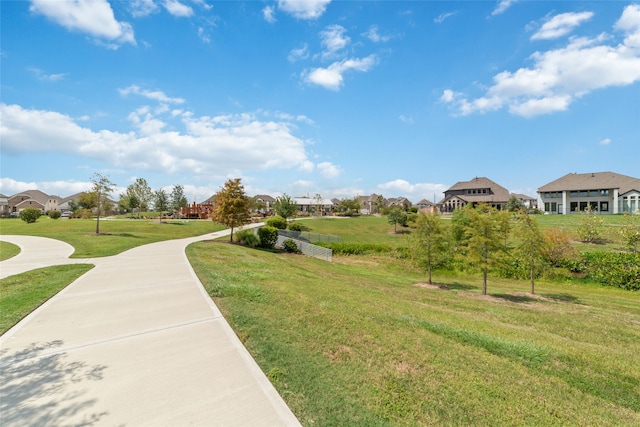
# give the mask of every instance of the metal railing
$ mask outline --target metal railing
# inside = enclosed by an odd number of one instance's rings
[[[298,240],[304,241],[309,243],[322,242],[338,242],[342,239],[339,236],[327,235],[315,233],[295,231],[291,230],[278,230],[279,235],[285,236],[293,239]]]
[[[279,230],[279,234],[277,242],[277,246],[282,247],[285,241],[289,239],[293,240],[296,244],[298,248],[303,254],[327,261],[332,263],[332,250],[330,249],[315,245],[308,242],[291,237],[285,234],[280,234],[283,230]]]

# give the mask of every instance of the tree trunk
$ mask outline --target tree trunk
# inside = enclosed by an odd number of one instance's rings
[[[233,241],[233,229],[235,228],[231,227],[230,239],[230,243],[234,242]]]

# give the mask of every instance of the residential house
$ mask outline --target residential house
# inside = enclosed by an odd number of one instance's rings
[[[412,202],[406,198],[404,197],[399,197],[397,198],[388,198],[387,201],[387,207],[391,208],[397,206],[401,207],[405,210],[407,210],[412,206]]]
[[[414,205],[418,210],[418,212],[423,213],[432,213],[436,211],[437,211],[437,206],[432,202],[426,199],[422,199],[422,200],[418,202]]]
[[[524,207],[527,209],[537,209],[538,207],[538,200],[535,198],[526,195],[515,193],[511,193],[510,197],[514,197],[518,199],[518,200],[522,205]]]
[[[372,195],[366,196],[359,196],[358,199],[360,203],[361,208],[359,213],[365,214],[369,214],[378,213],[381,206],[378,206],[380,200],[384,206],[386,203],[386,199],[383,197],[374,193],[370,194]]]
[[[477,205],[475,204],[485,203],[499,210],[504,209],[510,197],[509,191],[486,177],[477,177],[469,181],[458,182],[444,192],[445,196],[443,200],[438,203],[439,210],[444,213],[450,213],[458,208],[462,208],[468,204]]]
[[[624,212],[635,213],[640,213],[640,179],[612,172],[599,172],[597,173],[570,173],[539,188],[538,192],[542,200],[545,213],[552,214],[565,214],[581,212],[588,207],[602,214],[615,214]]]
[[[273,211],[273,207],[276,200],[276,199],[271,196],[267,195],[257,195],[253,197],[255,201],[264,205],[264,207],[257,210],[258,213],[265,214],[271,214]]]
[[[41,210],[43,214],[45,214],[52,210],[58,210],[58,206],[60,202],[61,198],[57,196],[50,196],[39,190],[29,190],[16,194],[8,198],[8,208],[10,212],[19,212],[24,209],[29,208],[33,208]]]
[[[9,201],[9,197],[4,195],[0,193],[0,217],[5,217],[10,215]]]

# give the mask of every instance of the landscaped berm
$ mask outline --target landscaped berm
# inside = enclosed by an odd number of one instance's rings
[[[607,215],[599,226],[600,243],[577,243],[583,218],[579,215],[565,216],[534,216],[536,222],[554,238],[564,236],[575,251],[572,262],[542,270],[536,275],[535,294],[530,293],[530,278],[506,278],[496,265],[489,268],[487,294],[483,295],[483,273],[478,268],[433,269],[432,284],[427,284],[426,270],[412,256],[416,229],[411,226],[396,234],[387,218],[315,219],[302,222],[311,232],[342,237],[331,263],[304,256],[217,241],[199,242],[187,247],[187,255],[200,279],[232,327],[304,426],[467,425],[481,426],[514,425],[547,426],[640,426],[640,293],[613,286],[603,286],[586,264],[599,253],[630,254],[629,249],[619,237],[627,217]],[[93,250],[110,253],[133,242],[142,229],[129,234],[120,228],[125,224],[108,223],[112,234],[98,246],[85,245],[85,257]],[[26,224],[16,220],[1,231],[20,235],[28,230],[44,233],[47,223]],[[184,234],[192,225],[170,226],[156,224],[144,232],[154,233],[150,240],[158,240],[162,231],[168,239],[177,230]],[[74,241],[105,238],[58,230],[56,237],[64,241],[69,234]],[[456,256],[443,264],[463,266]],[[441,218],[447,228],[455,219]]]

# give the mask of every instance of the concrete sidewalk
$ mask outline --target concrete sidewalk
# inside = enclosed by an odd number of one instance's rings
[[[188,262],[184,250],[189,243],[229,234],[225,231],[195,238],[161,242],[138,247],[113,257],[66,261],[92,263],[96,266],[34,312],[0,338],[0,426],[68,426],[84,425],[135,426],[294,426],[300,424],[236,336],[203,288]],[[0,262],[0,270],[4,275],[5,266],[36,265],[36,261],[29,261],[31,245],[37,240],[16,242],[15,236],[1,236],[0,239],[18,243],[24,250],[22,261]],[[55,262],[67,258],[60,255],[50,261]]]

